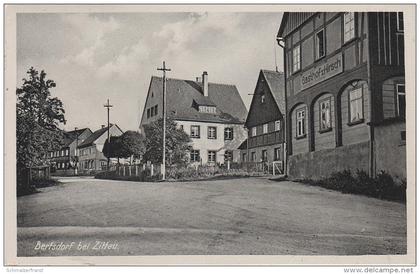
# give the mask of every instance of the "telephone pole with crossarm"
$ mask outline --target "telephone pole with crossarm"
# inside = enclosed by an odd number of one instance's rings
[[[166,73],[167,71],[171,71],[171,69],[167,68],[166,69],[165,61],[163,61],[163,65],[162,68],[159,68],[156,70],[163,71],[163,121],[163,145],[162,164],[161,168],[162,178],[163,182],[166,178],[166,152],[165,154],[166,146]]]
[[[109,121],[110,113],[110,108],[114,107],[109,103],[109,99],[107,99],[107,104],[104,105],[105,108],[107,108],[107,149],[108,153],[107,162],[107,172],[109,171],[110,159],[109,157],[110,153],[109,149],[110,147],[110,134],[109,129],[110,125]]]

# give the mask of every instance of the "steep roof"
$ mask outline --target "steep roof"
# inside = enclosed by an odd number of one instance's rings
[[[298,27],[316,13],[312,12],[284,12],[283,15],[282,19],[277,36],[278,37],[285,37],[295,30]]]
[[[285,95],[284,78],[284,74],[281,72],[274,71],[268,70],[261,70],[269,86],[271,92],[276,102],[278,107],[282,114],[286,113],[285,112]]]
[[[79,145],[78,148],[81,148],[90,146],[101,136],[108,130],[108,127],[104,127],[100,129],[99,129],[94,132]],[[122,130],[117,126],[119,125],[114,125],[119,129],[122,133]],[[114,124],[110,124],[110,127],[114,126],[112,125]]]
[[[167,78],[167,115],[175,119],[197,121],[227,123],[244,123],[247,114],[247,110],[243,102],[235,85],[212,83],[208,83],[208,97],[204,96],[202,90],[202,83],[189,80]],[[161,77],[153,76],[150,84],[149,91],[157,93],[162,92],[162,88],[163,82]],[[194,104],[209,106],[216,106],[216,113],[209,113],[199,112],[197,108]]]
[[[64,143],[63,147],[67,147],[68,146],[79,136],[86,130],[91,130],[88,128],[81,128],[83,129],[79,129],[70,131],[64,131]]]
[[[246,120],[246,126],[253,126],[257,123],[266,122],[276,116],[276,119],[279,118],[285,114],[285,98],[284,75],[282,72],[267,70],[260,70],[260,71],[248,114]],[[269,99],[269,105],[265,106],[261,106],[257,98],[260,98],[262,89],[263,90],[268,93]]]

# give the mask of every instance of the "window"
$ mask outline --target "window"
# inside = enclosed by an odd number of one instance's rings
[[[282,159],[282,152],[281,148],[275,148],[274,151],[274,160],[277,161]]]
[[[405,90],[405,85],[403,84],[398,84],[396,85],[397,93],[398,111],[398,116],[401,117],[405,118],[406,110]]]
[[[252,152],[251,155],[251,160],[252,162],[256,162],[256,152]]]
[[[208,139],[217,139],[217,128],[215,127],[208,127]]]
[[[208,162],[211,163],[215,163],[216,161],[216,151],[208,151]]]
[[[199,162],[200,160],[200,151],[198,150],[191,150],[190,155],[190,161],[193,162]]]
[[[257,128],[256,127],[252,127],[251,132],[251,136],[256,136],[257,134]]]
[[[398,12],[397,15],[397,31],[403,32],[404,30],[404,26],[403,21],[404,23],[403,16],[403,12]]]
[[[347,12],[345,13],[344,14],[344,43],[354,38],[355,36],[355,13],[353,12]]]
[[[64,156],[64,150],[61,150],[61,156]]]
[[[322,30],[318,32],[317,32],[315,36],[316,55],[316,59],[318,59],[324,56],[325,56],[325,32],[326,31]]]
[[[293,48],[293,73],[299,71],[301,67],[300,54],[300,45],[299,45]]]
[[[320,120],[320,130],[321,132],[324,131],[331,129],[331,98],[328,98],[323,100],[319,102]]]
[[[281,129],[281,122],[282,121],[278,120],[276,121],[275,122],[275,131],[280,131]]]
[[[69,149],[66,149],[65,152],[65,156],[68,156],[69,154]]]
[[[191,138],[200,138],[200,126],[194,125],[192,125],[191,128],[191,135],[190,133]]]
[[[358,88],[360,89],[353,90],[349,92],[350,110],[349,108],[350,114],[350,123],[353,123],[358,122],[363,120],[363,93],[362,88]]]
[[[147,109],[147,118],[150,118],[150,109],[151,108]]]
[[[263,124],[263,134],[269,133],[268,132],[268,124],[266,123],[267,124]]]
[[[154,115],[157,115],[158,113],[158,105],[155,105],[154,108]]]
[[[216,113],[216,107],[212,106],[199,106],[199,112],[208,113]]]
[[[52,152],[50,152],[50,156],[51,158],[54,157],[54,153]]]
[[[247,162],[247,153],[243,153],[242,156],[242,162]]]
[[[229,150],[226,150],[224,154],[224,159],[225,163],[229,161],[232,162],[233,160],[233,151]]]
[[[265,94],[262,94],[261,97],[261,103],[265,103]]]
[[[267,160],[267,150],[262,150],[262,156],[261,160],[264,162],[268,161]]]
[[[224,131],[224,139],[227,140],[233,140],[233,128],[225,128]]]
[[[305,108],[301,109],[296,111],[296,126],[297,128],[296,133],[296,137],[304,137],[306,133],[305,122]]]
[[[184,130],[184,126],[182,125],[180,125],[180,129],[183,130]]]

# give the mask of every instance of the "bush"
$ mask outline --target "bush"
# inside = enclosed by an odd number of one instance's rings
[[[381,171],[375,178],[371,178],[364,170],[357,170],[354,175],[348,170],[344,170],[344,171],[332,173],[330,177],[317,180],[307,178],[297,181],[305,184],[318,186],[339,191],[343,193],[348,193],[365,195],[371,197],[388,200],[401,201],[405,202],[406,198],[406,181],[405,179],[400,182],[395,181],[392,176],[384,171]]]
[[[51,186],[59,185],[61,183],[60,182],[54,179],[40,178],[36,178],[31,181],[29,186],[27,182],[20,180],[17,181],[17,196],[29,195],[32,194],[40,192],[36,189],[41,188],[43,188]]]
[[[245,169],[232,169],[228,170],[224,167],[218,166],[219,165],[211,166],[199,166],[195,167],[193,166],[179,165],[175,166],[167,167],[166,172],[166,176],[167,180],[182,181],[201,180],[217,178],[234,177],[240,177],[257,176],[262,174],[254,171],[249,172]],[[150,175],[150,171],[151,170],[147,169],[140,172],[139,176],[126,176],[118,175],[116,171],[104,172],[95,175],[95,178],[100,179],[122,180],[137,181],[157,181],[161,179],[161,175],[157,174],[153,176]]]

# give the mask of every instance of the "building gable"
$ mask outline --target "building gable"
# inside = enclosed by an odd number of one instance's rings
[[[284,13],[278,33],[277,37],[285,37],[295,30],[297,28],[313,15],[316,13],[310,12],[287,12],[285,13]]]
[[[280,110],[277,102],[275,98],[272,93],[270,86],[262,70],[261,69],[258,79],[250,107],[245,125],[249,128],[258,125],[264,124],[273,121],[282,119],[282,114]]]

